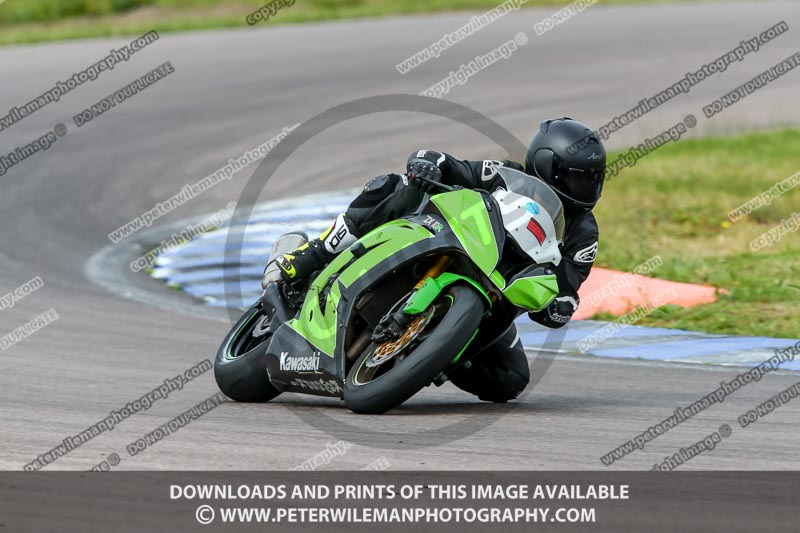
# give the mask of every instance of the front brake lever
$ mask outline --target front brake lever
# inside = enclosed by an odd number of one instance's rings
[[[426,178],[417,175],[414,179],[416,180],[420,180],[425,183],[444,190],[448,192],[456,191],[461,189],[463,187],[457,186],[452,186],[448,185]]]

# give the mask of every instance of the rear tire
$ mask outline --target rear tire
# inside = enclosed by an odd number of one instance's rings
[[[457,285],[451,287],[437,298],[435,303],[439,303],[444,299],[450,299],[450,306],[443,318],[438,322],[424,339],[404,357],[383,365],[394,365],[382,374],[365,383],[358,383],[358,376],[362,367],[376,348],[374,344],[362,353],[352,366],[345,381],[344,394],[345,403],[352,411],[362,414],[381,414],[401,404],[433,381],[451,362],[469,342],[481,322],[484,306],[483,300],[473,287]]]
[[[262,315],[260,302],[246,311],[227,335],[219,348],[215,359],[214,374],[219,389],[228,397],[237,402],[266,402],[278,396],[281,392],[270,383],[266,368],[266,353],[271,337],[271,332],[260,338],[253,338],[252,334]]]

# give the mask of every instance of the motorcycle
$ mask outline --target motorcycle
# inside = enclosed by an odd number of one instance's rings
[[[499,167],[505,186],[492,193],[425,181],[443,192],[426,197],[414,214],[387,223],[366,234],[317,273],[302,289],[280,282],[268,282],[260,299],[242,315],[223,341],[216,356],[214,371],[219,389],[232,400],[244,402],[267,402],[285,391],[339,398],[355,413],[378,414],[393,409],[430,384],[442,385],[454,374],[470,368],[472,360],[506,332],[520,314],[545,308],[558,294],[558,284],[551,269],[562,261],[559,248],[565,226],[562,202],[550,187],[539,179],[516,170]],[[287,234],[276,242],[269,260],[308,241],[304,235]]]

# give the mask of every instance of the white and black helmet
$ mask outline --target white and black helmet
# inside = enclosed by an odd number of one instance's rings
[[[542,122],[539,130],[533,138],[528,148],[525,163],[526,172],[537,176],[546,182],[558,193],[566,207],[572,207],[579,210],[589,211],[596,205],[601,195],[604,183],[606,167],[606,151],[600,138],[586,125],[567,117],[562,117]]]

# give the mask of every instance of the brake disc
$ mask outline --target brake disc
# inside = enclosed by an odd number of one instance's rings
[[[406,348],[415,340],[428,324],[433,316],[435,309],[432,305],[426,313],[419,315],[412,320],[401,337],[397,340],[387,341],[378,346],[378,347],[364,364],[368,367],[375,367],[383,364],[390,360]]]

